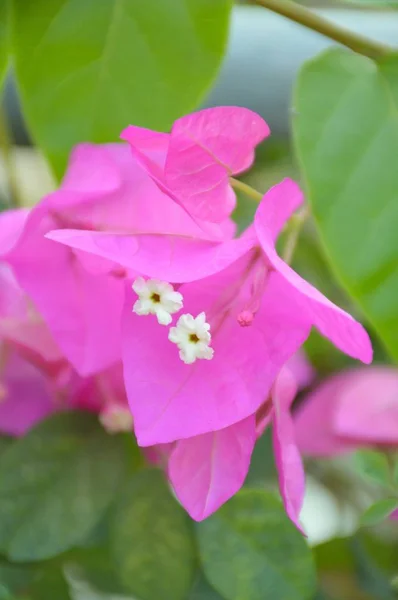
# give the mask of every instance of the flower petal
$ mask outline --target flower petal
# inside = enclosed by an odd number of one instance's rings
[[[355,446],[349,439],[345,439],[339,436],[335,428],[335,415],[338,410],[341,397],[341,392],[346,383],[348,374],[344,373],[327,379],[316,388],[301,399],[300,405],[294,415],[295,434],[298,447],[304,455],[319,457],[324,456],[332,456],[351,451]]]
[[[339,390],[338,406],[334,416],[334,427],[336,434],[362,444],[389,444],[396,445],[398,441],[398,370],[393,368],[377,366],[373,367],[357,369],[345,374],[344,383]]]
[[[18,284],[10,267],[4,263],[0,263],[0,337],[15,346],[35,364],[47,369],[51,366],[47,363],[57,363],[63,359],[62,355],[48,329],[30,300]]]
[[[299,516],[303,502],[305,490],[305,475],[301,457],[296,444],[293,423],[290,413],[290,408],[297,391],[295,379],[287,369],[283,369],[275,382],[272,394],[274,408],[273,425],[273,441],[275,458],[278,474],[280,490],[286,511],[289,517],[302,532],[299,522]]]
[[[0,403],[0,432],[7,435],[18,436],[24,435],[30,428],[56,410],[56,404],[51,389],[46,379],[37,369],[14,353],[8,358],[2,382],[4,385],[3,396]]]
[[[181,118],[174,123],[171,134],[168,138],[167,158],[164,167],[151,160],[145,147],[148,139],[157,139],[158,133],[131,127],[123,132],[122,138],[130,142],[134,154],[162,191],[166,193],[197,219],[214,223],[220,223],[230,215],[235,206],[235,195],[229,183],[228,175],[246,170],[254,160],[254,147],[270,133],[268,125],[255,113],[245,108],[237,107],[218,107],[203,110]]]
[[[52,231],[46,234],[47,238],[77,249],[90,253],[114,262],[136,273],[166,281],[179,283],[196,280],[213,274],[225,268],[251,249],[257,240],[252,236],[247,236],[222,243],[216,243],[187,237],[146,235],[122,235],[88,231],[63,229]]]
[[[328,338],[343,352],[366,363],[370,363],[372,359],[372,346],[368,335],[364,328],[347,313],[332,303],[315,288],[302,278],[294,271],[277,255],[274,244],[275,236],[283,222],[297,203],[300,196],[297,185],[290,180],[284,180],[265,195],[256,213],[255,220],[255,227],[259,241],[269,261],[291,287],[292,291],[296,296],[299,309],[305,313],[312,324],[316,326],[323,335]],[[280,208],[285,203],[286,208]]]
[[[286,364],[286,368],[288,368],[294,377],[297,383],[298,389],[300,390],[308,386],[312,383],[316,376],[316,372],[314,368],[308,359],[304,351],[305,350],[300,349],[297,353],[292,356]]]
[[[29,209],[17,209],[15,210],[8,210],[0,213],[0,255],[5,255],[17,241],[23,229],[29,214]]]
[[[212,345],[215,357],[208,361],[198,361],[192,365],[185,365],[179,357],[177,348],[173,348],[168,339],[167,332],[153,319],[132,314],[131,307],[134,299],[128,289],[122,327],[124,372],[127,394],[134,419],[136,436],[140,445],[144,446],[173,441],[224,428],[253,414],[263,402],[282,366],[303,343],[309,332],[307,325],[291,304],[283,280],[271,274],[262,304],[251,327],[241,328],[234,315],[225,318],[218,330],[212,332]],[[184,310],[195,315],[204,310],[207,316],[221,297],[226,285],[239,281],[240,270],[247,266],[245,257],[224,272],[194,283],[181,286],[179,290],[184,296]]]
[[[241,488],[247,474],[256,438],[255,427],[255,419],[252,415],[246,419],[219,431],[208,433],[179,441],[176,445],[169,460],[168,473],[177,497],[193,519],[200,522],[215,511]]]
[[[179,119],[174,123],[171,134],[171,138],[177,136],[186,138],[199,145],[219,163],[225,167],[229,173],[234,174],[240,173],[250,167],[254,159],[254,148],[270,134],[270,130],[266,122],[256,113],[246,108],[231,106],[219,106],[192,113]]]
[[[24,232],[8,257],[19,283],[36,305],[61,350],[81,375],[87,375],[105,368],[117,360],[120,355],[120,317],[123,303],[124,285],[122,281],[106,274],[101,276],[85,269],[75,253],[70,249],[45,238],[46,232],[55,226],[54,219],[48,214],[45,206],[38,206],[29,216]]]

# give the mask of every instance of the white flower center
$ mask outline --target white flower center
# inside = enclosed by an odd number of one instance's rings
[[[169,340],[177,345],[179,349],[179,355],[182,361],[187,364],[192,364],[198,359],[212,360],[214,351],[209,345],[211,342],[210,325],[206,322],[206,315],[202,311],[196,318],[189,314],[184,314],[179,318],[175,327],[170,328],[169,335]]]
[[[144,315],[155,314],[160,325],[169,325],[172,321],[171,315],[182,309],[183,305],[183,296],[178,292],[174,291],[173,286],[169,283],[153,279],[146,280],[139,276],[133,283],[132,288],[137,294],[139,298],[135,303],[133,307],[133,312],[138,315]]]
[[[133,419],[130,410],[126,407],[116,404],[110,404],[102,409],[99,416],[99,421],[107,432],[111,434],[122,432],[131,432],[133,428]]]

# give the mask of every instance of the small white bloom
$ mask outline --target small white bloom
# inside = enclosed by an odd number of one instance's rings
[[[112,404],[103,408],[99,416],[99,421],[107,432],[111,434],[122,432],[131,432],[133,428],[133,419],[130,410],[126,407],[116,404]]]
[[[178,292],[174,291],[173,286],[169,283],[153,279],[146,280],[139,276],[134,282],[132,287],[139,297],[133,307],[133,312],[140,316],[144,315],[155,314],[160,325],[169,325],[172,321],[171,315],[182,309],[183,305],[183,296]]]
[[[182,361],[187,364],[192,364],[198,359],[212,360],[214,351],[209,345],[211,342],[210,325],[206,322],[206,316],[203,311],[195,318],[190,314],[184,314],[179,318],[175,327],[170,328],[169,335],[169,340],[177,345],[180,351],[179,355]]]

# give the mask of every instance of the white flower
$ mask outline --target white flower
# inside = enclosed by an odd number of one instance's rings
[[[169,335],[169,340],[177,345],[180,351],[179,355],[182,361],[187,364],[192,364],[198,359],[204,359],[209,360],[213,358],[214,350],[209,345],[211,341],[210,326],[206,321],[206,316],[203,311],[195,318],[190,314],[184,314],[179,318],[175,327],[170,328]]]
[[[111,404],[102,409],[99,416],[99,421],[107,432],[111,434],[122,432],[131,432],[133,428],[133,419],[130,410],[126,407],[115,404]]]
[[[169,283],[153,279],[146,280],[139,276],[134,282],[132,287],[139,297],[133,307],[133,312],[140,316],[143,315],[155,314],[160,325],[169,325],[172,321],[171,315],[182,309],[183,305],[183,296],[178,292],[174,291],[173,286]]]

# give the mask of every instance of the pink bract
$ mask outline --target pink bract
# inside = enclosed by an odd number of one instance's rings
[[[44,236],[51,230],[73,228],[126,233],[175,236],[187,238],[224,239],[231,236],[234,228],[230,219],[216,225],[195,222],[185,211],[166,195],[162,193],[133,158],[127,145],[110,145],[98,146],[82,143],[72,154],[69,167],[60,189],[46,197],[25,217],[21,231],[8,242],[0,246],[3,257],[12,267],[19,284],[35,303],[63,354],[81,375],[86,376],[107,368],[120,359],[120,322],[124,292],[123,278],[128,274],[113,262],[57,244]],[[164,149],[158,145],[149,152],[155,162],[163,161]],[[10,228],[7,222],[4,229]]]
[[[145,277],[156,277],[179,285],[178,289],[184,298],[184,312],[196,315],[204,311],[212,327],[214,355],[212,360],[186,365],[179,358],[177,348],[170,347],[167,329],[158,326],[155,320],[131,314],[135,296],[128,286],[123,319],[123,356],[126,388],[135,424],[135,431],[140,445],[145,446],[173,441],[223,429],[254,414],[267,396],[278,374],[286,362],[302,345],[314,325],[345,353],[369,363],[372,357],[371,343],[363,327],[304,280],[279,258],[273,245],[283,225],[303,200],[301,191],[293,181],[285,180],[266,193],[257,211],[254,225],[239,239],[222,243],[180,240],[174,245],[159,236],[155,239],[148,236],[125,236],[77,231],[51,232],[51,238],[118,264]],[[249,308],[256,315],[250,327],[241,327],[238,322],[240,312]]]
[[[236,199],[228,177],[243,171],[250,167],[254,159],[254,148],[270,134],[269,126],[255,113],[245,108],[227,106],[206,109],[180,118],[175,122],[169,135],[130,126],[122,134],[122,138],[130,143],[133,153],[138,159],[161,190],[186,209],[188,213],[198,219],[217,223],[229,216],[235,207]],[[152,160],[148,153],[151,144],[163,144],[166,149],[165,163],[159,164]]]
[[[48,378],[35,367],[19,356],[16,352],[7,357],[7,363],[4,367],[0,380],[0,433],[13,436],[23,436],[29,429],[56,410],[57,407],[53,387]],[[5,350],[0,345],[0,352]]]
[[[303,402],[295,417],[295,428],[298,445],[303,453],[315,456],[333,455],[351,451],[359,447],[382,445],[398,445],[398,371],[393,368],[376,366],[355,369],[335,375],[325,381],[306,397],[303,398]]]
[[[253,415],[224,429],[178,441],[169,451],[168,475],[177,496],[192,518],[199,522],[210,515],[237,492],[243,484],[249,469],[252,454],[257,436],[256,417]],[[304,469],[295,443],[293,423],[290,414],[290,408],[296,393],[296,382],[289,369],[284,368],[278,377],[272,391],[272,399],[269,403],[269,420],[273,425],[273,441],[276,465],[278,469],[280,490],[287,514],[299,529],[299,515],[304,497],[305,485]]]

